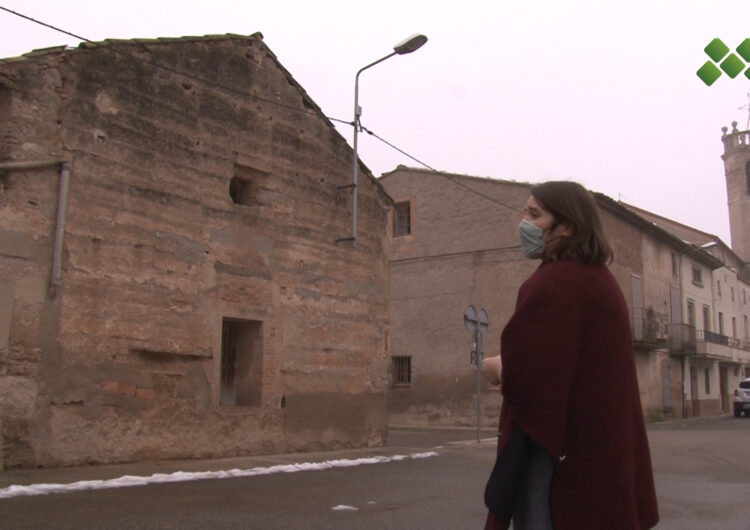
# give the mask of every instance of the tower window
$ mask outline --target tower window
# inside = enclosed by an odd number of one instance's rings
[[[749,160],[746,164],[746,176],[747,192],[750,196],[750,162]]]

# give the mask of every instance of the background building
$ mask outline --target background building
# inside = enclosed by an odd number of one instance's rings
[[[524,257],[518,243],[517,227],[531,184],[400,167],[380,178],[395,204],[390,234],[392,371],[388,405],[391,423],[425,423],[470,425],[476,423],[476,369],[468,363],[473,337],[463,328],[463,312],[469,304],[487,309],[491,324],[484,342],[485,356],[498,355],[500,333],[513,311],[517,289],[539,264]],[[741,272],[748,265],[717,238],[595,193],[604,228],[616,256],[610,267],[623,292],[631,312],[636,364],[644,414],[653,420],[669,415],[703,415],[729,412],[731,391],[744,373],[750,372],[750,342],[744,325],[750,309],[744,302],[749,287]],[[500,396],[485,386],[483,408],[488,422],[496,419]]]
[[[349,233],[351,221],[350,193],[336,191],[351,181],[351,148],[257,35],[83,43],[78,49],[51,48],[0,62],[0,420],[5,467],[44,466],[166,458],[206,457],[383,444],[388,429],[385,415],[389,294],[384,232],[391,201],[365,167],[359,185],[359,231],[357,244],[334,242]]]

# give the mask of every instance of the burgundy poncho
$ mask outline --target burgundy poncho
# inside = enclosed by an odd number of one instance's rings
[[[515,312],[503,331],[501,341],[503,403],[500,420],[497,464],[513,464],[509,441],[519,429],[547,450],[556,464],[551,487],[551,511],[555,530],[618,529],[636,530],[650,528],[659,521],[650,457],[639,395],[627,305],[614,278],[605,265],[586,265],[570,259],[543,264],[519,289]],[[507,528],[507,517],[489,512],[486,529]],[[513,485],[503,484],[499,491],[513,491]]]

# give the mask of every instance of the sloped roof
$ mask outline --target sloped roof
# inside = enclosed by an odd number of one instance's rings
[[[606,195],[598,192],[593,192],[598,204],[636,226],[653,237],[670,245],[680,252],[690,251],[691,258],[713,270],[725,265],[722,261],[705,250],[698,245],[691,241],[683,238],[657,223],[648,216],[640,213],[651,214],[649,212],[635,208],[631,209],[624,203],[617,201]],[[689,230],[690,226],[684,228]]]
[[[410,167],[402,165],[398,165],[395,169],[384,173],[380,175],[379,179],[383,180],[397,173],[404,171],[427,174],[453,179],[457,179],[487,183],[511,185],[519,186],[529,188],[535,185],[533,183],[508,179],[501,179],[490,177],[478,176],[440,171],[432,169]]]
[[[733,249],[717,236],[700,230],[626,203],[620,202],[623,206],[658,226],[678,238],[695,246],[703,248],[709,248],[713,245],[717,245],[721,248],[723,252],[732,255],[740,264],[744,261],[732,250]]]
[[[313,100],[285,67],[280,62],[276,56],[265,43],[261,32],[256,32],[250,35],[228,34],[215,34],[200,36],[118,39],[106,39],[102,41],[83,41],[76,47],[71,47],[64,45],[33,50],[18,57],[8,58],[0,58],[0,67],[4,64],[12,65],[18,63],[34,61],[72,53],[84,53],[90,50],[104,47],[145,45],[154,44],[171,44],[236,40],[261,42],[265,51],[275,64],[284,74],[288,81],[300,94],[306,107],[324,119],[333,132],[348,144],[335,127],[331,120]],[[360,160],[360,166],[364,169],[364,173],[373,183],[386,200],[391,200],[379,181],[374,176],[369,168]],[[8,75],[0,70],[0,85],[14,87],[14,82]]]
[[[717,242],[719,238],[713,235],[656,214],[627,203],[620,201],[620,204],[671,233],[682,240],[687,241],[699,246],[712,242]]]

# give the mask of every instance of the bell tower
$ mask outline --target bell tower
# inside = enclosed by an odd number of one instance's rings
[[[747,264],[750,260],[750,130],[738,131],[736,121],[732,123],[732,129],[729,133],[727,127],[722,128],[722,141],[724,145],[724,151],[722,158],[724,162],[730,224],[731,244],[733,251]]]

